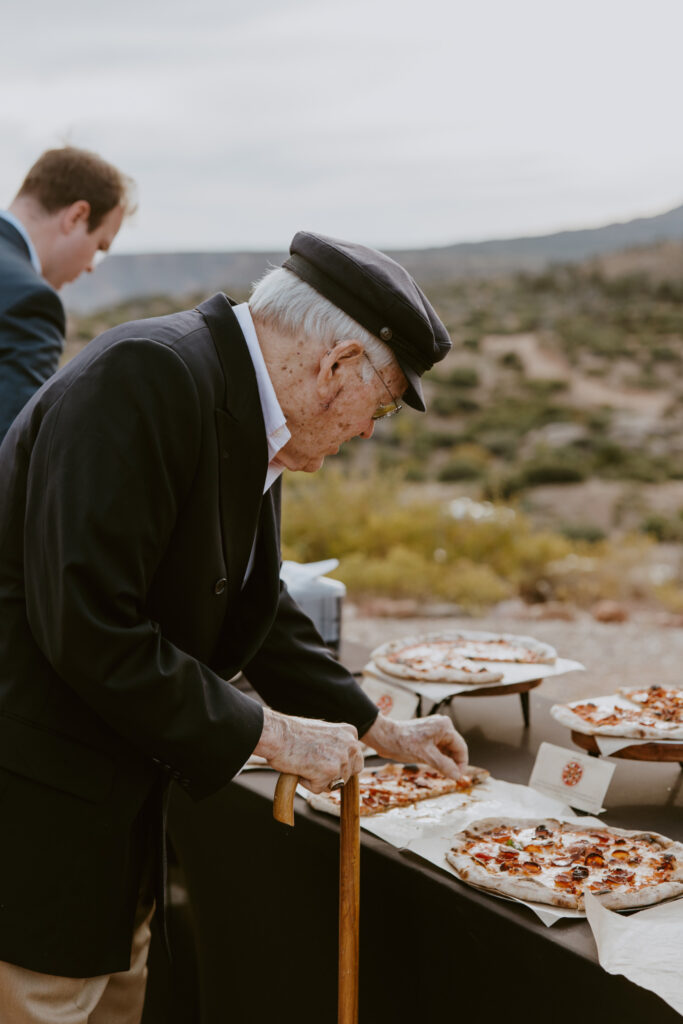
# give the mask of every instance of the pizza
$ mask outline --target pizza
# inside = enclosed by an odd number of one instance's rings
[[[489,778],[489,771],[469,765],[457,780],[449,778],[427,765],[401,764],[391,762],[373,769],[365,769],[359,773],[360,816],[368,816],[382,813],[393,808],[409,806],[417,802],[455,792],[469,794],[473,786],[483,783]],[[338,814],[341,803],[341,790],[319,794],[308,794],[307,799],[314,808]]]
[[[474,885],[504,896],[571,909],[584,910],[584,891],[590,891],[607,908],[620,910],[644,906],[683,894],[683,845],[653,832],[628,831],[607,826],[585,826],[580,823],[543,819],[488,818],[473,823],[455,836],[446,857],[460,878]]]
[[[619,688],[619,693],[629,701],[646,710],[662,721],[683,723],[683,688],[667,688],[660,685],[651,685],[650,687],[638,689]]]
[[[556,659],[556,651],[548,645],[528,637],[506,634],[497,634],[475,631],[437,633],[393,640],[376,649],[371,656],[375,664],[385,674],[406,680],[457,683],[492,683],[504,678],[499,668],[477,663],[553,663]]]
[[[562,724],[576,731],[586,734],[657,740],[683,740],[683,690],[652,686],[641,690],[621,689],[618,694],[608,698],[572,702],[565,705],[554,705],[551,709],[552,716]]]

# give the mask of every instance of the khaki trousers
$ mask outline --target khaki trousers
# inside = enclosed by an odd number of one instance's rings
[[[153,910],[146,909],[146,915],[138,923],[134,934],[130,970],[91,978],[78,979],[42,974],[0,961],[0,1024],[139,1024],[142,1015],[147,975],[147,957],[150,940],[150,926]]]

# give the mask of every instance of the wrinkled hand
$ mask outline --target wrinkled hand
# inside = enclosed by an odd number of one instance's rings
[[[383,756],[405,763],[425,763],[451,778],[458,778],[469,760],[467,746],[461,735],[456,731],[450,718],[440,715],[404,721],[395,721],[381,714],[362,738],[363,742],[370,746]]]
[[[363,768],[362,746],[358,741],[356,728],[349,724],[338,724],[283,715],[265,707],[262,735],[254,753],[266,758],[267,762],[276,770],[297,775],[305,788],[315,793],[323,792],[335,780],[341,778],[346,781]]]

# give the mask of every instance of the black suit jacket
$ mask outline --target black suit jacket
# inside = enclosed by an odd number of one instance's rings
[[[197,798],[213,792],[233,776],[257,744],[262,726],[262,707],[224,681],[242,669],[270,706],[292,713],[352,722],[363,733],[377,712],[349,674],[326,651],[310,620],[298,609],[279,580],[279,483],[263,496],[268,453],[255,375],[246,344],[225,295],[218,295],[196,310],[120,326],[99,337],[37,393],[15,420],[0,451],[0,958],[46,973],[89,976],[127,968],[138,887],[149,841],[150,809],[164,780],[175,778]],[[255,537],[255,560],[247,585],[241,586]]]
[[[65,327],[64,309],[58,295],[32,265],[26,242],[12,224],[0,217],[0,442],[18,412],[38,388],[56,371],[63,346]]]

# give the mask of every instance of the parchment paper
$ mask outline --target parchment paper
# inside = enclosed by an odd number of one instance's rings
[[[384,673],[371,661],[363,669],[363,674],[380,679],[394,686],[409,690],[435,702],[440,702],[445,698],[465,692],[483,691],[489,686],[501,686],[542,679],[584,669],[581,663],[568,659],[558,658],[554,664],[525,664],[482,661],[476,663],[494,671],[503,673],[502,679],[489,683],[464,684],[421,682],[395,678]]]
[[[683,1015],[683,898],[678,899],[625,916],[604,908],[592,894],[586,893],[586,914],[596,942],[600,964],[610,974],[621,974],[633,982],[657,994],[679,1013]]]
[[[683,740],[645,739],[634,739],[625,737],[602,736],[595,733],[594,738],[601,754],[607,756],[626,747],[637,746],[642,746],[654,743],[663,746],[668,746],[681,747],[683,744]]]

